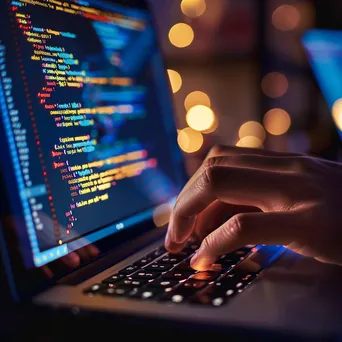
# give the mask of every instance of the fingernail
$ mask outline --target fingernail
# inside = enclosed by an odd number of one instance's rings
[[[212,263],[207,260],[198,252],[196,252],[194,256],[192,258],[190,262],[191,267],[196,270],[201,271],[206,271],[210,269],[212,265]]]
[[[70,261],[76,266],[78,266],[80,262],[80,258],[76,253],[72,253],[68,256],[70,257]]]
[[[88,246],[89,250],[90,256],[95,257],[99,255],[100,254],[100,250],[96,247],[92,245],[90,245]]]
[[[165,248],[171,253],[176,253],[180,251],[181,249],[178,244],[174,243],[170,237],[171,233],[170,235],[168,231],[165,238]]]
[[[199,259],[198,255],[197,251],[191,259],[190,262],[190,266],[195,269]]]
[[[67,266],[73,268],[78,267],[80,263],[80,257],[75,253],[70,253],[70,254],[66,256],[62,259]]]
[[[187,242],[189,242],[189,237],[187,236],[177,236],[176,239],[175,243],[179,244],[183,244]]]
[[[169,245],[171,241],[170,242],[170,237],[169,230],[168,230],[165,237],[165,245]]]

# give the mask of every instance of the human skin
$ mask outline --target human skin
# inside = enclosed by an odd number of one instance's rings
[[[262,150],[221,146],[216,146],[211,151],[199,169],[190,180],[179,195],[171,215],[165,245],[170,253],[179,253],[190,239],[195,237],[201,241],[200,247],[191,261],[191,266],[198,270],[208,270],[217,258],[247,244],[280,244],[297,253],[315,258],[320,261],[342,265],[342,210],[340,206],[342,194],[342,164],[305,155],[281,153]]]

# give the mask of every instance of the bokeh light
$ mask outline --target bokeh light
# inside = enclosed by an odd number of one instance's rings
[[[215,120],[215,115],[212,109],[206,106],[202,105],[198,105],[191,108],[190,109],[187,114],[186,117],[187,124],[193,129],[197,131],[206,131],[210,129],[214,124]]]
[[[217,116],[218,115],[214,115],[214,122],[210,128],[201,132],[203,134],[210,134],[216,131],[219,126],[219,120]]]
[[[284,110],[279,108],[274,108],[267,112],[264,117],[264,126],[268,133],[278,136],[286,133],[289,129],[291,125],[291,118],[289,114]]]
[[[193,42],[194,38],[194,32],[191,26],[187,24],[183,23],[180,23],[176,24],[170,29],[169,34],[170,43],[179,48],[184,48],[188,46]]]
[[[333,119],[334,119],[336,126],[337,124],[338,129],[342,131],[342,98],[340,98],[333,104],[332,111]]]
[[[180,147],[184,152],[189,153],[194,153],[200,150],[203,145],[204,141],[204,139],[202,133],[198,131],[196,131],[189,127],[186,128],[178,132],[178,143]]]
[[[254,136],[246,136],[241,139],[240,139],[236,145],[238,147],[257,148],[263,148],[263,142],[258,138]]]
[[[206,1],[204,0],[182,0],[181,5],[181,9],[183,13],[184,14],[190,17],[198,17],[202,15],[206,10]]]
[[[203,105],[209,107],[211,107],[211,101],[209,96],[205,93],[201,91],[193,91],[195,92],[191,92],[186,98],[184,104],[186,110],[188,111],[193,107],[197,105]]]
[[[172,211],[172,207],[171,204],[167,203],[159,206],[154,210],[153,216],[153,220],[156,227],[163,227],[169,223],[170,216]]]
[[[180,74],[176,71],[171,69],[167,69],[168,73],[171,85],[171,86],[173,93],[177,93],[180,89],[182,85],[182,78]]]
[[[242,139],[246,137],[255,137],[259,139],[262,143],[264,142],[266,137],[266,133],[264,127],[259,123],[255,121],[248,121],[241,126],[239,130],[239,138]]]
[[[266,75],[265,76],[262,81],[261,86],[264,93],[266,95],[271,98],[278,98],[284,96],[287,91],[289,86],[288,81],[285,75],[281,73],[277,72],[273,72]]]
[[[301,16],[300,12],[295,6],[289,5],[281,5],[273,12],[272,17],[272,22],[274,26],[278,29],[282,31],[290,31],[296,29],[299,25],[301,20]]]

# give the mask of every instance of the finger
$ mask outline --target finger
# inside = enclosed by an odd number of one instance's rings
[[[241,155],[224,156],[214,157],[207,160],[207,161],[211,161],[212,164],[219,166],[234,167],[256,169],[264,170],[282,172],[280,173],[289,172],[298,172],[304,169],[312,163],[312,158],[302,156],[298,157],[280,156],[272,156],[250,155],[241,154]]]
[[[99,250],[94,246],[91,244],[77,250],[76,252],[81,259],[82,261],[86,261],[97,256],[99,254]]]
[[[60,261],[68,267],[71,268],[75,268],[79,266],[81,262],[80,257],[74,252],[72,252],[67,255],[62,257],[60,260]]]
[[[92,244],[91,244],[87,246],[89,255],[92,257],[97,257],[100,253],[100,249],[94,245]]]
[[[218,145],[211,149],[200,168],[195,173],[184,187],[180,194],[182,194],[198,177],[202,173],[205,166],[205,162],[212,158],[228,157],[221,160],[222,165],[241,167],[246,167],[271,170],[288,171],[296,170],[302,160],[306,160],[303,155],[294,153],[284,153],[280,152],[249,148],[244,148],[229,146],[222,146]]]
[[[47,279],[48,278],[50,280],[52,279],[54,274],[53,273],[50,268],[45,265],[46,266],[43,266],[40,268],[45,275]]]
[[[193,234],[197,239],[197,241],[201,241],[209,234],[220,226],[226,221],[233,215],[233,206],[216,200],[200,213],[197,218],[194,228]]]
[[[248,244],[266,244],[277,245],[275,244],[287,245],[302,235],[303,228],[303,220],[299,211],[289,211],[287,212],[251,213],[240,214],[235,216],[208,236],[202,243],[196,254],[191,261],[191,267],[197,270],[208,270],[215,262],[219,256],[231,252]]]
[[[194,231],[194,235],[197,241],[201,241],[208,235],[213,231],[219,227],[233,216],[240,213],[255,212],[261,210],[253,207],[231,205],[217,200],[210,205],[204,210],[199,214],[195,224]]]
[[[208,165],[197,179],[177,200],[175,207],[171,215],[172,220],[170,222],[168,236],[171,241],[180,244],[184,242],[191,234],[193,229],[196,216],[217,199],[223,202],[232,204],[259,208],[264,211],[268,211],[274,206],[280,207],[283,200],[287,198],[286,194],[288,190],[283,174],[273,172],[257,170],[236,168],[217,167]],[[295,175],[287,174],[287,179],[294,187],[297,184]]]
[[[271,156],[286,156],[290,157],[301,156],[303,155],[296,153],[288,153],[273,151],[266,150],[264,149],[246,148],[242,147],[230,146],[217,145],[212,148],[208,154],[206,158],[207,159],[214,157],[223,156],[241,155],[242,154],[250,155]]]

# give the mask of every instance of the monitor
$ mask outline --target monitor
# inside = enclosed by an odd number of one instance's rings
[[[183,160],[177,145],[169,83],[157,41],[156,32],[150,12],[142,1],[28,0],[7,0],[0,3],[0,125],[1,147],[0,167],[10,213],[16,219],[15,229],[19,253],[26,269],[39,268],[97,241],[118,236],[125,230],[133,230],[143,222],[150,221],[156,206],[173,202],[184,183]],[[10,229],[3,223],[4,230]]]

